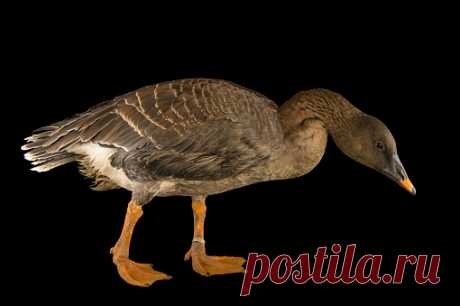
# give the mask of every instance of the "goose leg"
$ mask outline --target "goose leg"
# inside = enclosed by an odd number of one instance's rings
[[[244,270],[242,266],[245,262],[245,259],[240,257],[220,256],[209,256],[206,254],[204,237],[204,224],[206,212],[205,197],[192,198],[192,206],[194,218],[194,236],[190,250],[186,254],[184,259],[185,261],[192,260],[192,267],[194,271],[204,276],[235,273],[244,273]]]
[[[113,262],[116,266],[119,274],[123,280],[132,285],[144,287],[150,286],[152,284],[156,281],[170,279],[170,276],[161,272],[155,271],[150,264],[138,263],[129,259],[129,249],[132,235],[137,222],[143,214],[143,211],[141,206],[132,201],[128,205],[128,206],[121,235],[113,248],[111,248],[110,252],[113,256]]]

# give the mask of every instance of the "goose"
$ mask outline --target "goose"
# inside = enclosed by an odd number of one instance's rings
[[[142,207],[155,197],[178,196],[191,197],[194,222],[194,234],[190,249],[185,253],[185,260],[191,260],[193,270],[204,276],[243,272],[244,259],[239,257],[207,255],[205,247],[204,228],[206,212],[206,197],[256,183],[300,177],[310,172],[320,161],[324,153],[329,134],[341,151],[352,159],[385,175],[412,194],[416,192],[398,156],[395,140],[389,130],[380,120],[361,111],[339,94],[327,89],[313,89],[299,92],[279,107],[272,100],[257,92],[225,80],[194,78],[162,82],[144,87],[102,103],[62,121],[39,128],[26,138],[22,150],[27,151],[24,156],[33,166],[30,170],[44,172],[71,162],[78,162],[82,174],[95,180],[91,189],[102,191],[121,187],[132,193],[119,239],[110,251],[120,277],[129,284],[137,286],[149,286],[156,281],[170,279],[169,275],[156,270],[149,264],[135,262],[129,258],[130,241],[136,224],[143,214]]]

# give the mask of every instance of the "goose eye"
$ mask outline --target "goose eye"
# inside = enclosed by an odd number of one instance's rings
[[[376,143],[376,148],[381,151],[383,151],[385,147],[383,143],[379,141],[377,142]]]

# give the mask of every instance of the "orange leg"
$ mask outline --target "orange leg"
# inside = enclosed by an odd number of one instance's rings
[[[110,252],[113,256],[113,261],[117,268],[119,274],[123,280],[132,285],[140,286],[144,287],[149,286],[156,281],[170,279],[170,276],[161,272],[155,271],[150,264],[137,263],[129,259],[129,249],[132,235],[137,222],[143,214],[142,207],[131,201],[128,206],[122,231],[120,236],[117,242],[113,248],[111,248]]]
[[[204,237],[204,225],[206,213],[205,197],[192,198],[192,206],[194,218],[194,236],[190,250],[185,255],[185,261],[192,259],[192,266],[194,271],[204,276],[208,276],[221,274],[240,273],[244,273],[244,270],[242,266],[245,262],[245,259],[240,257],[218,256],[209,256],[206,254]]]

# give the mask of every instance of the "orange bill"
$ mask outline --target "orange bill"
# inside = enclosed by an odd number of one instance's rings
[[[400,181],[401,188],[402,187],[409,192],[414,195],[416,194],[416,190],[415,188],[409,179],[410,178],[405,178]]]

